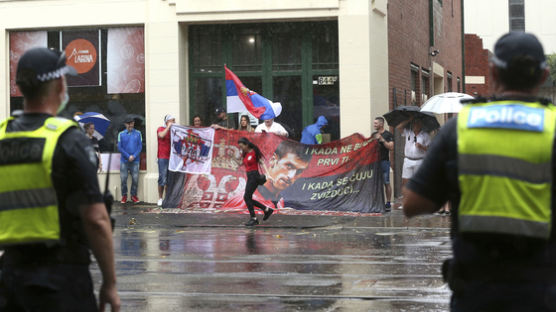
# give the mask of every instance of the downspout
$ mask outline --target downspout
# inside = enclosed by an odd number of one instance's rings
[[[464,16],[464,0],[461,0],[461,31],[462,57],[462,93],[466,93],[465,82],[465,41]]]
[[[433,7],[434,5],[433,1],[435,0],[429,0],[429,45],[430,47],[434,47],[434,11]],[[429,53],[430,55],[430,50]]]

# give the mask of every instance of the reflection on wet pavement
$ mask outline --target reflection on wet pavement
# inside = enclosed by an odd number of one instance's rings
[[[176,226],[176,222],[168,224],[159,218],[142,220],[138,214],[138,225],[120,224],[114,233],[118,279],[123,311],[447,311],[450,291],[440,278],[440,263],[451,254],[446,218],[432,217],[414,223],[424,222],[425,226],[400,226],[404,223],[403,216],[395,215],[386,217],[366,217],[374,220],[356,220],[312,229],[269,227],[250,229],[237,226],[204,227],[188,226]],[[93,275],[99,286],[100,271],[93,266]]]

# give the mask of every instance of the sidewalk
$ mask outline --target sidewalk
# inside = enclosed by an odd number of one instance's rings
[[[444,218],[437,216],[425,216],[407,220],[400,209],[392,209],[392,212],[385,214],[361,214],[351,213],[347,215],[332,215],[328,212],[312,211],[311,215],[303,214],[274,214],[266,221],[255,228],[282,228],[305,229],[335,227],[344,228],[396,227],[437,228],[449,228],[449,218]],[[177,228],[196,227],[220,227],[243,228],[249,214],[237,213],[227,213],[223,212],[211,213],[170,209],[163,209],[150,204],[124,205],[117,203],[114,207],[113,216],[116,220],[116,227],[163,227],[172,226]],[[258,219],[262,222],[262,215]]]

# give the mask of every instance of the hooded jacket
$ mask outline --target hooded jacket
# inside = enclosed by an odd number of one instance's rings
[[[304,144],[309,144],[313,145],[318,144],[322,144],[322,139],[321,128],[327,125],[328,123],[327,119],[323,116],[319,116],[316,123],[312,124],[308,126],[303,130],[301,140],[300,142]]]

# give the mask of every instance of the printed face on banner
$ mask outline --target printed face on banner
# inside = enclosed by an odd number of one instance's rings
[[[294,152],[289,152],[281,157],[275,154],[273,156],[270,162],[270,165],[267,172],[268,177],[266,178],[269,180],[265,185],[279,192],[283,191],[294,183],[308,166],[310,162],[302,158]]]

